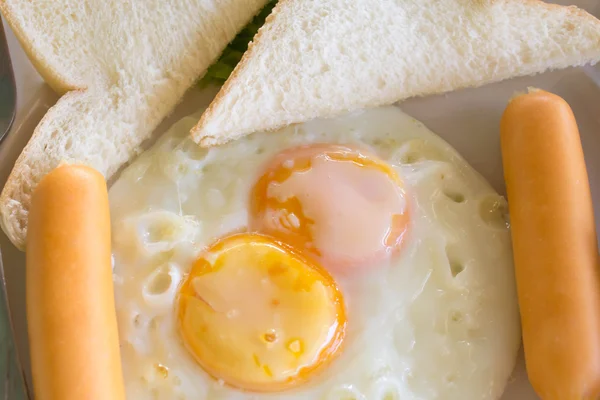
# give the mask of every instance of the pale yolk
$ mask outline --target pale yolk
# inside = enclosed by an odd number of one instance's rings
[[[269,234],[297,248],[306,250],[321,260],[325,266],[341,269],[361,267],[381,261],[398,250],[408,228],[409,218],[409,207],[402,181],[390,165],[374,156],[360,150],[338,145],[311,145],[284,151],[274,158],[252,190],[250,205],[251,229]]]
[[[343,298],[334,281],[321,267],[295,253],[286,246],[259,234],[244,233],[227,237],[215,243],[197,260],[181,288],[178,301],[178,327],[185,345],[200,365],[210,374],[228,384],[242,389],[267,392],[285,389],[305,380],[331,360],[338,351],[345,333],[346,319]]]

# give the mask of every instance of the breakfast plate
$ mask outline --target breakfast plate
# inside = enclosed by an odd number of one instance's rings
[[[600,151],[600,65],[593,67],[576,68],[546,73],[535,77],[520,78],[475,89],[462,90],[450,94],[413,99],[399,105],[403,111],[421,121],[455,148],[491,185],[499,194],[505,194],[500,154],[498,130],[499,120],[507,101],[515,92],[531,86],[541,88],[562,96],[572,107],[579,125],[596,211],[600,210],[600,161],[595,157]],[[18,91],[17,116],[12,130],[0,146],[0,181],[3,185],[19,153],[44,114],[57,100],[57,96],[43,82],[29,62],[10,31],[7,35],[13,61]],[[31,381],[29,372],[25,309],[25,281],[24,254],[15,249],[4,235],[0,233],[0,245],[6,278],[10,310],[14,327],[16,344],[28,385]],[[158,137],[174,122],[208,104],[216,93],[216,88],[201,89],[197,88],[190,91],[172,115],[158,128],[154,137]],[[523,362],[521,356],[502,399],[532,400],[537,398],[527,381]],[[600,7],[595,0],[575,1],[560,1],[561,4],[573,3],[600,17]]]

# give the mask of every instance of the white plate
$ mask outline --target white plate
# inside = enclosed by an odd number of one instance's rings
[[[596,66],[558,71],[533,77],[521,78],[479,88],[460,91],[445,95],[410,100],[401,105],[403,110],[420,120],[456,148],[500,193],[504,193],[504,187],[499,145],[499,120],[507,101],[512,94],[529,86],[534,86],[559,94],[567,100],[573,109],[579,125],[584,149],[596,212],[600,214],[600,159],[594,156],[600,153],[600,65]],[[14,36],[7,27],[7,34],[18,90],[17,115],[11,132],[0,146],[0,186],[3,186],[17,157],[47,109],[56,102],[57,96],[43,82],[25,56]],[[0,241],[8,288],[9,303],[15,328],[17,347],[22,361],[25,366],[28,383],[30,382],[26,329],[24,255],[13,247],[4,234],[0,232]],[[538,400],[527,380],[523,362],[521,357],[502,400]],[[155,134],[159,135],[175,120],[196,110],[209,102],[214,93],[191,90],[172,116],[160,126]],[[562,1],[556,3],[577,5],[600,17],[600,5],[597,0]]]

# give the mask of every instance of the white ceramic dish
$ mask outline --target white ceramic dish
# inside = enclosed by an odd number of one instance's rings
[[[504,193],[504,188],[500,155],[498,129],[499,120],[507,101],[512,94],[529,86],[539,87],[561,95],[569,102],[574,111],[580,128],[596,212],[600,216],[600,159],[596,157],[600,152],[600,64],[596,66],[558,71],[533,77],[521,78],[476,89],[464,90],[450,94],[410,100],[401,104],[402,109],[423,122],[457,149],[500,193]],[[25,56],[13,34],[7,28],[7,34],[18,90],[17,116],[11,132],[0,146],[0,187],[2,187],[18,155],[47,109],[56,102],[57,96],[43,82]],[[28,383],[32,384],[29,373],[25,307],[25,263],[24,254],[15,249],[4,234],[0,232],[0,242],[8,289],[9,304],[14,326],[18,353],[23,364]],[[194,88],[187,95],[179,107],[157,130],[156,135],[160,135],[171,123],[207,104],[215,93],[214,89],[200,92]],[[538,400],[527,380],[522,358],[518,361],[515,371],[502,400]],[[562,1],[556,3],[577,5],[600,17],[600,3],[596,0]]]

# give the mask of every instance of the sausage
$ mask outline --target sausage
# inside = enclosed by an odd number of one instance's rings
[[[29,216],[26,252],[26,300],[31,362],[35,399],[40,400],[118,400],[125,399],[120,357],[117,324],[114,299],[111,260],[109,207],[106,182],[100,173],[89,167],[73,165],[61,165],[43,178],[33,193]]]
[[[502,117],[500,131],[502,156],[510,214],[517,287],[521,316],[526,365],[530,382],[540,397],[545,400],[595,399],[600,397],[600,281],[597,242],[592,202],[585,163],[576,120],[569,105],[559,96],[540,90],[534,90],[511,100]]]

